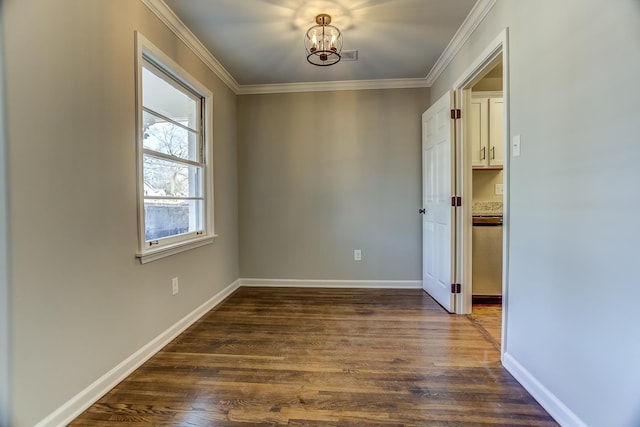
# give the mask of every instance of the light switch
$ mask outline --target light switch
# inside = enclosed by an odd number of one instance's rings
[[[516,157],[520,156],[521,152],[521,137],[518,133],[518,135],[514,135],[512,141],[512,157]]]

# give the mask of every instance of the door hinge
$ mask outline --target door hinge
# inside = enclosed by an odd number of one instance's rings
[[[461,207],[462,205],[462,200],[460,196],[453,196],[452,199],[452,207]]]
[[[451,284],[451,293],[454,294],[460,294],[461,292],[461,284],[457,283],[459,284]]]
[[[461,110],[459,109],[451,109],[451,119],[455,120],[456,119],[460,119],[461,117]]]

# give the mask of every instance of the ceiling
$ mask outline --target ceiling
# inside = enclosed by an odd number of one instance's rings
[[[163,0],[167,5],[229,73],[240,86],[389,79],[424,79],[432,68],[474,7],[476,0],[215,0]],[[343,50],[358,50],[358,61],[342,61],[330,67],[318,67],[307,63],[303,40],[306,30],[315,24],[315,15],[328,12],[332,17],[332,23],[342,31],[344,40]]]

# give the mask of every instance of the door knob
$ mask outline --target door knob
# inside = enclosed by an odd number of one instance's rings
[[[426,210],[423,208],[424,209],[419,209],[419,213],[422,214],[426,214]]]

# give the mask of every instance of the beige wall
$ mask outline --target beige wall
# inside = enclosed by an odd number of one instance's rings
[[[495,194],[495,184],[503,184],[503,170],[483,170],[475,169],[473,172],[473,202],[479,201],[502,202],[503,200],[503,195],[499,195]]]
[[[492,91],[503,91],[503,82],[502,78],[498,77],[485,77],[472,87],[473,92]]]
[[[139,1],[123,0],[97,1],[75,0],[6,0],[2,2],[5,30],[8,144],[12,314],[11,335],[13,418],[12,427],[29,426],[43,418],[212,296],[238,278],[236,135],[236,96]],[[134,30],[138,30],[214,92],[214,116],[215,220],[220,237],[211,245],[143,265],[134,258],[137,245],[134,68]],[[180,293],[173,298],[169,281],[176,276],[180,278]]]
[[[420,118],[428,99],[428,89],[401,89],[240,96],[238,103],[239,127],[238,133],[239,155],[241,277],[249,278],[368,280],[421,280],[421,222],[417,211],[421,205],[421,139]],[[353,260],[353,249],[361,249],[363,259],[360,263]]]
[[[509,27],[509,46],[511,135],[522,135],[521,157],[511,158],[509,265],[506,350],[510,360],[515,360],[578,418],[590,426],[640,426],[640,369],[640,339],[635,325],[640,325],[640,289],[637,278],[640,235],[640,193],[634,188],[640,180],[640,102],[640,3],[636,0],[602,0],[532,1],[499,0],[432,88],[432,99],[439,99],[504,28]],[[578,425],[574,419],[565,421],[564,425]]]

